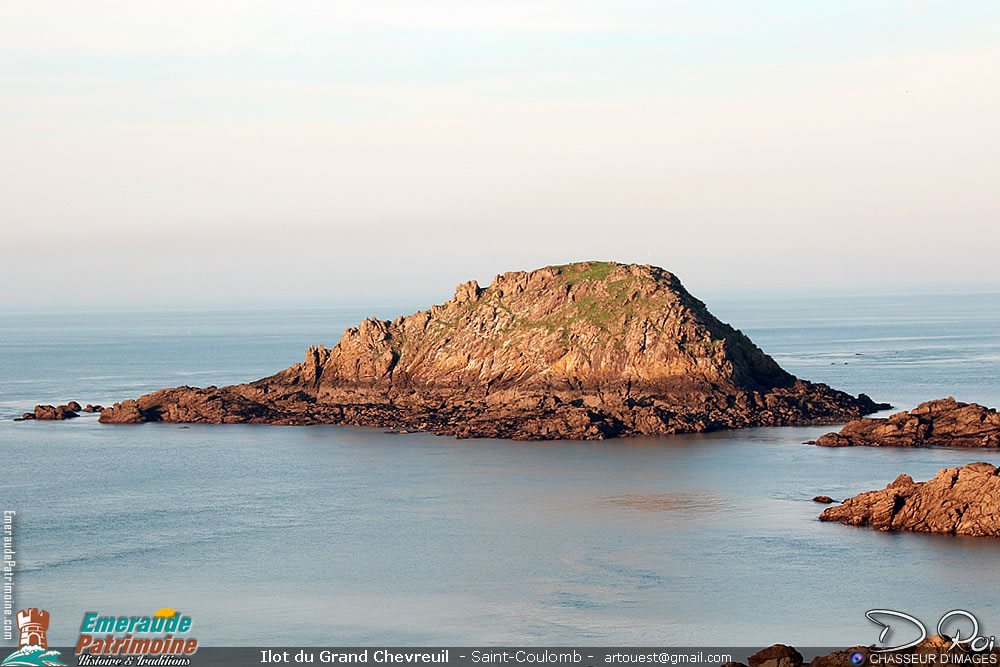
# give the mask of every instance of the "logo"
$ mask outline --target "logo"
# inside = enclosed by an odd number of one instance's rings
[[[3,667],[40,666],[65,666],[58,658],[60,652],[48,649],[46,636],[49,624],[49,612],[36,608],[30,608],[18,611],[17,622],[20,633],[19,648],[0,663]]]
[[[856,651],[850,655],[850,662],[854,665],[859,665],[863,663],[865,659],[864,654]]]
[[[198,650],[198,640],[189,635],[192,625],[192,618],[165,606],[150,616],[123,616],[103,615],[97,612],[88,612],[84,614],[75,651],[80,665],[95,664],[93,656],[124,656],[130,658],[129,663],[136,666],[162,664],[162,656],[176,656],[169,664],[189,664],[188,657]]]

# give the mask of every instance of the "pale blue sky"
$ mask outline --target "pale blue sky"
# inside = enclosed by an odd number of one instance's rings
[[[454,285],[472,277],[486,283],[496,272],[590,258],[648,262],[674,270],[695,293],[784,289],[848,291],[875,285],[898,289],[1000,287],[998,243],[1000,3],[989,1],[554,2],[548,1],[198,2],[0,2],[0,177],[3,181],[0,263],[6,307],[27,308],[43,293],[75,286],[109,304],[397,303],[448,298]]]

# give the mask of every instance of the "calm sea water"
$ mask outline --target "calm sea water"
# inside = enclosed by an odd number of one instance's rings
[[[1000,463],[997,451],[826,449],[802,445],[828,428],[788,428],[590,443],[473,441],[345,427],[191,426],[164,425],[100,426],[94,415],[59,424],[9,421],[38,402],[113,402],[164,386],[221,384],[255,379],[299,361],[309,343],[332,344],[367,311],[331,310],[0,316],[0,443],[2,508],[16,510],[17,605],[46,607],[52,614],[50,644],[74,643],[83,611],[138,615],[169,606],[193,617],[198,636],[206,645],[501,644],[831,645],[875,642],[878,629],[863,617],[869,607],[898,608],[933,624],[947,610],[962,606],[977,614],[988,631],[1000,632],[1000,603],[992,583],[1000,541],[883,533],[817,522],[816,493],[840,497],[884,486],[902,472],[924,480],[943,467],[979,460]],[[920,401],[947,395],[1000,405],[1000,294],[954,296],[709,302],[713,312],[746,332],[789,371],[908,409]],[[373,313],[387,318],[415,308],[402,308]]]

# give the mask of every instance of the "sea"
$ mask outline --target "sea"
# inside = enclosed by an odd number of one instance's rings
[[[144,312],[7,313],[0,316],[0,509],[13,510],[14,606],[46,608],[51,614],[50,645],[75,644],[83,614],[149,615],[166,606],[194,619],[191,634],[210,646],[485,645],[839,646],[874,643],[881,629],[864,616],[868,609],[895,609],[920,619],[931,632],[944,613],[961,608],[977,616],[982,634],[1000,633],[1000,599],[994,587],[1000,540],[879,531],[819,522],[818,493],[839,499],[885,486],[903,473],[924,481],[942,468],[981,460],[1000,464],[997,450],[858,448],[828,449],[805,444],[831,427],[792,427],[591,442],[525,442],[473,440],[342,426],[194,425],[100,425],[95,414],[63,422],[11,421],[38,403],[112,403],[163,387],[220,385],[255,380],[302,360],[309,344],[335,345],[344,329],[371,315],[387,319],[419,309],[413,304],[396,307]],[[893,404],[898,411],[941,396],[1000,406],[1000,293],[774,297],[711,299],[707,305],[797,376]]]

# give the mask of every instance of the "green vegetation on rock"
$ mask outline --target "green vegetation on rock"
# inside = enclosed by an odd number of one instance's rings
[[[594,262],[588,261],[552,266],[548,268],[559,269],[564,283],[571,286],[578,283],[586,281],[598,281],[605,280],[611,272],[615,270],[619,265],[612,262]]]

